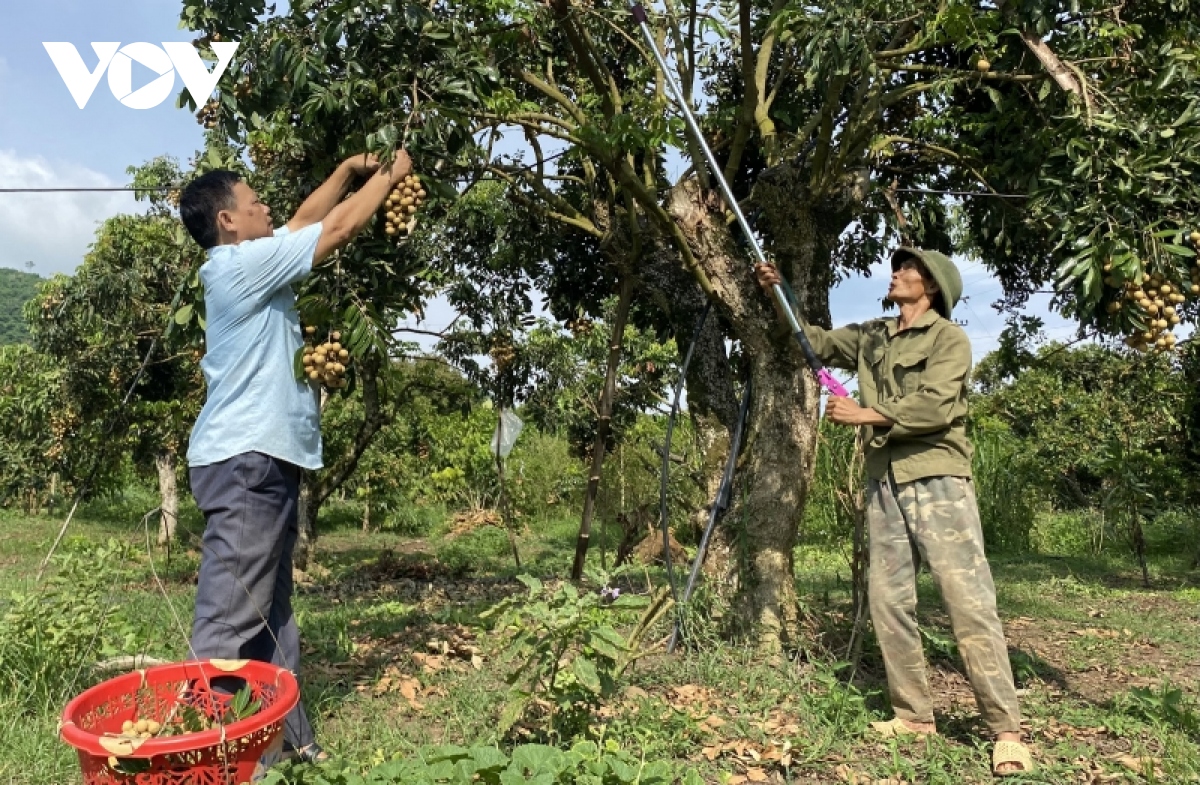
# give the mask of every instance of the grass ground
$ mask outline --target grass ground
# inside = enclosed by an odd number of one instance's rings
[[[811,651],[788,661],[768,663],[751,651],[702,635],[695,650],[668,656],[659,650],[628,671],[617,696],[592,716],[587,734],[611,739],[646,759],[675,761],[710,782],[885,783],[989,782],[987,748],[946,620],[927,576],[921,579],[922,618],[942,736],[921,741],[880,741],[863,732],[869,720],[887,717],[880,662],[871,640],[855,672],[840,664],[848,618],[847,567],[841,554],[805,548],[797,552],[798,583],[814,628],[826,631]],[[357,532],[349,522],[321,537],[316,565],[301,579],[295,603],[305,642],[305,699],[323,742],[343,759],[365,767],[431,743],[503,744],[496,731],[506,669],[482,610],[521,590],[504,533],[489,527],[458,535],[440,529],[423,539]],[[1152,559],[1153,587],[1143,589],[1133,563],[1119,554],[1095,558],[1028,555],[992,558],[1001,607],[1038,773],[1024,782],[1200,782],[1200,634],[1200,578],[1183,557],[1163,551]],[[84,567],[69,575],[71,587],[100,586],[82,599],[33,587],[33,578],[62,518],[0,514],[0,610],[26,608],[41,630],[0,646],[0,656],[46,676],[46,685],[19,685],[0,672],[0,783],[65,783],[79,781],[74,753],[55,737],[58,714],[66,700],[97,678],[88,665],[113,654],[145,653],[171,659],[184,655],[198,555],[185,547],[149,558],[139,516],[155,502],[136,495],[83,509],[60,550]],[[571,556],[575,521],[537,523],[520,543],[526,571],[547,577],[564,575]],[[51,670],[45,635],[69,649]],[[197,513],[184,512],[185,543],[201,529]],[[479,660],[454,654],[465,641],[481,649]],[[15,592],[33,595],[24,605],[7,599]],[[662,580],[649,570],[639,581]]]

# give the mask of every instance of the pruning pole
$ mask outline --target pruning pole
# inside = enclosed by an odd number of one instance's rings
[[[717,184],[726,203],[733,213],[750,245],[757,263],[764,265],[770,264],[722,173],[713,153],[707,144],[681,89],[658,48],[648,24],[647,15],[642,5],[634,3],[630,10],[680,109],[695,141],[704,154],[712,177]],[[807,362],[821,386],[834,396],[848,397],[847,391],[818,358],[794,313],[781,285],[775,284],[772,288],[772,292],[788,321],[793,335]]]

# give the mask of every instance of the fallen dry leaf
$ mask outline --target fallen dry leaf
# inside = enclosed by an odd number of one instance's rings
[[[1161,778],[1163,773],[1159,765],[1160,763],[1159,759],[1151,757],[1137,757],[1127,754],[1111,757],[1115,762],[1132,771],[1139,774],[1145,774],[1152,771],[1156,778]]]

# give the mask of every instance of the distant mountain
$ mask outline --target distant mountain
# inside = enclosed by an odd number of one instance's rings
[[[23,307],[26,302],[36,296],[38,287],[45,280],[38,275],[9,268],[0,267],[0,345],[28,342],[29,338],[27,326],[23,316]]]

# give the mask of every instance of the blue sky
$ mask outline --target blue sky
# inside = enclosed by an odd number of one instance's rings
[[[44,0],[34,3],[0,0],[0,161],[0,188],[126,185],[125,168],[167,153],[185,162],[202,143],[202,129],[188,111],[174,108],[174,97],[147,111],[123,107],[102,78],[85,109],[79,110],[41,43],[45,41],[73,42],[90,69],[95,63],[91,41],[149,42],[190,41],[195,35],[178,27],[179,5],[171,0]],[[112,215],[138,208],[129,194],[0,194],[0,266],[24,269],[27,261],[41,274],[73,271],[83,256],[99,222]],[[989,305],[1002,293],[998,284],[980,265],[959,259],[968,299],[956,312],[971,337],[977,359],[994,347],[1004,321]],[[869,278],[857,277],[840,285],[830,300],[835,324],[878,316],[887,281],[886,265],[879,263]],[[1068,338],[1074,332],[1070,325],[1046,314],[1046,296],[1037,297],[1030,312],[1047,317],[1053,338]],[[424,328],[441,328],[454,317],[442,302],[429,309]],[[134,68],[134,89],[150,80],[152,73]],[[178,79],[173,97],[183,85]]]

